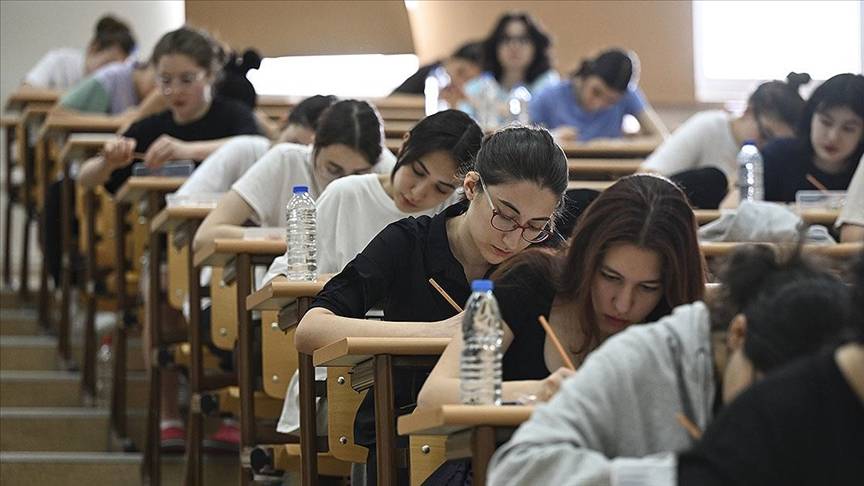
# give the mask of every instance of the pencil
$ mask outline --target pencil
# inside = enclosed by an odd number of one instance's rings
[[[572,370],[576,369],[572,361],[555,334],[545,317],[541,315],[538,317],[538,321],[544,329],[567,366]]]
[[[429,278],[428,281],[439,293],[458,313],[464,311],[447,293],[433,278]]]
[[[679,423],[688,433],[694,440],[698,440],[702,437],[702,432],[699,427],[695,424],[682,413],[676,413],[676,418]]]
[[[821,192],[823,193],[827,193],[829,192],[828,188],[812,175],[808,173],[805,177],[808,182],[809,182]]]

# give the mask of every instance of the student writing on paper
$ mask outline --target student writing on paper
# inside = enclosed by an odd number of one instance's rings
[[[299,324],[295,337],[298,350],[307,353],[347,336],[396,337],[451,337],[457,329],[461,318],[427,281],[432,277],[458,302],[465,302],[470,294],[469,281],[487,276],[499,264],[549,236],[554,229],[554,212],[560,205],[567,183],[566,157],[545,129],[514,126],[503,129],[487,137],[480,148],[473,170],[468,172],[462,183],[466,200],[450,207],[433,217],[424,216],[403,219],[386,227],[337,275],[330,280]],[[426,374],[409,372],[396,377],[396,407],[413,403]],[[355,423],[355,441],[364,445],[375,444],[371,395],[364,404]],[[383,307],[384,321],[368,321],[363,318],[369,309],[379,304]],[[375,459],[373,446],[367,465],[368,480],[375,481]]]
[[[741,248],[732,254],[722,275],[720,290],[710,300],[676,307],[670,315],[654,323],[632,327],[614,336],[592,353],[574,376],[565,381],[553,399],[536,410],[531,419],[520,428],[509,443],[498,450],[491,465],[490,482],[500,484],[587,482],[602,484],[645,480],[647,473],[672,481],[675,467],[673,455],[641,459],[650,454],[683,450],[695,441],[679,421],[680,415],[703,430],[713,419],[718,409],[767,373],[792,360],[816,352],[833,339],[852,317],[849,290],[837,277],[796,253],[779,258],[771,247],[754,245]]]

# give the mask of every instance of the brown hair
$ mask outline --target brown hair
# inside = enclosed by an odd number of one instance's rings
[[[574,301],[585,338],[581,353],[593,349],[598,343],[599,333],[591,297],[591,284],[602,263],[605,254],[614,244],[627,243],[656,252],[661,261],[663,297],[646,319],[648,323],[667,314],[676,306],[699,300],[703,297],[705,282],[705,265],[698,244],[696,219],[684,193],[674,183],[663,177],[646,174],[638,174],[622,178],[602,193],[583,213],[574,230],[565,253],[553,253],[547,249],[536,249],[523,252],[502,265],[492,278],[499,280],[511,272],[522,275],[525,271],[536,276],[540,274],[551,280],[556,293]]]

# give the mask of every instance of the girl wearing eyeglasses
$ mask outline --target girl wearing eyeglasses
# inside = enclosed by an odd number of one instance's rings
[[[229,137],[244,134],[257,134],[259,130],[253,115],[249,108],[236,101],[213,96],[212,88],[221,67],[221,50],[206,32],[184,27],[164,35],[154,48],[152,62],[156,70],[156,83],[168,105],[168,110],[135,122],[122,136],[105,144],[102,156],[90,160],[83,165],[79,177],[80,184],[88,188],[102,184],[111,192],[115,192],[132,173],[131,166],[135,153],[144,153],[142,160],[149,168],[157,168],[171,160],[191,160],[200,162],[226,142]]]
[[[499,19],[488,38],[483,42],[484,60],[484,73],[470,82],[465,86],[466,102],[460,105],[460,109],[474,115],[483,99],[494,99],[504,104],[517,88],[524,87],[530,94],[535,94],[558,80],[558,73],[552,68],[548,51],[551,45],[551,39],[528,13],[512,12],[505,14]]]
[[[551,398],[563,378],[572,374],[538,322],[538,316],[545,316],[576,367],[608,337],[635,323],[653,321],[665,315],[675,306],[692,302],[702,297],[705,279],[702,257],[699,250],[694,215],[682,191],[665,178],[646,175],[624,177],[602,193],[581,215],[564,254],[555,254],[543,248],[526,251],[500,267],[492,277],[496,282],[495,292],[505,322],[503,344],[503,400],[510,401],[532,396],[541,401]],[[462,347],[461,336],[457,336],[451,342],[420,394],[419,404],[459,403],[459,358]]]
[[[511,126],[488,136],[478,152],[473,170],[466,175],[462,183],[466,199],[433,217],[425,216],[404,219],[388,225],[337,275],[329,281],[299,324],[295,338],[298,350],[308,353],[347,336],[388,337],[452,337],[462,322],[450,306],[427,281],[432,277],[455,301],[464,303],[470,295],[470,281],[488,276],[495,267],[535,243],[543,241],[554,231],[554,213],[561,203],[568,181],[566,157],[545,129]],[[406,373],[396,377],[396,407],[412,403],[425,377],[420,373]],[[362,445],[374,445],[374,424],[371,396],[362,407],[355,425],[355,440]],[[384,321],[364,320],[367,311],[379,304],[383,307]],[[368,480],[374,481],[375,447],[371,447],[367,464]]]

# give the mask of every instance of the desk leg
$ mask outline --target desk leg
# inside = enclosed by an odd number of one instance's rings
[[[96,292],[97,265],[96,258],[96,233],[95,229],[96,219],[95,215],[96,209],[95,193],[91,190],[86,190],[84,197],[84,209],[87,247],[85,256],[86,264],[85,274],[81,279],[81,291],[85,304],[84,343],[84,348],[81,378],[81,385],[83,393],[95,400],[96,392],[95,374],[96,346],[95,321],[97,299]]]
[[[392,357],[388,355],[379,355],[374,357],[374,369],[375,381],[373,389],[375,404],[375,419],[377,450],[378,486],[395,486],[397,482],[396,439],[393,371],[392,364]]]
[[[200,395],[202,391],[203,371],[203,345],[200,320],[201,306],[200,269],[194,265],[193,238],[195,231],[191,229],[187,244],[188,254],[187,270],[188,274],[188,295],[190,306],[189,326],[190,356],[189,378],[190,394],[192,399],[187,422],[187,430],[185,486],[198,486],[202,484],[202,476],[203,472],[201,458],[202,452],[203,418],[200,406]]]
[[[128,204],[118,202],[116,205],[114,225],[115,255],[115,277],[119,322],[115,330],[112,347],[114,360],[112,374],[112,389],[110,422],[112,431],[120,441],[127,441],[126,400],[126,369],[125,365],[126,339],[128,328],[131,324],[131,312],[126,291],[126,276],[128,264],[125,253],[126,231],[126,215],[130,208]],[[91,246],[96,244],[92,241]],[[146,346],[147,342],[141,345]]]
[[[256,444],[256,428],[254,404],[254,394],[255,386],[253,358],[253,338],[254,334],[251,324],[250,314],[246,309],[245,301],[251,290],[251,256],[247,254],[238,254],[236,261],[236,281],[238,321],[238,379],[240,398],[240,410],[241,442],[240,447],[241,459],[246,456]],[[247,461],[241,461],[241,485],[249,485],[252,481],[252,472]]]
[[[21,199],[25,209],[25,215],[22,234],[21,259],[21,264],[19,272],[19,296],[22,301],[26,301],[30,299],[29,282],[29,245],[31,225],[34,219],[33,187],[35,183],[33,169],[32,151],[29,145],[29,129],[25,123],[21,123],[18,128],[19,152],[20,161],[24,169],[24,184],[22,188]]]
[[[7,204],[5,213],[4,228],[3,282],[7,286],[11,285],[11,238],[13,207],[14,198],[13,198],[12,169],[12,145],[15,141],[15,125],[9,125],[6,130],[6,144],[5,149],[6,171],[5,170]],[[17,197],[20,198],[20,193]]]
[[[38,317],[41,325],[46,329],[53,332],[53,315],[52,311],[49,285],[46,230],[49,224],[47,213],[49,177],[47,141],[43,140],[36,146],[36,155],[37,165],[41,169],[40,180],[42,204],[39,222],[39,239],[42,256],[40,267],[40,286],[38,304]]]
[[[486,480],[488,465],[494,452],[496,447],[495,440],[495,428],[486,426],[481,426],[476,428],[472,434],[472,458],[473,484],[486,484]]]
[[[70,208],[70,202],[74,206],[72,182],[68,164],[64,161],[60,161],[63,167],[63,179],[61,183],[61,245],[61,285],[62,293],[59,324],[58,329],[58,354],[67,369],[72,365],[70,349],[70,311],[72,287],[72,276],[73,272],[72,263],[74,254],[72,232],[72,220],[75,211]]]
[[[317,459],[317,437],[315,381],[315,374],[312,355],[298,353],[299,359],[298,369],[300,392],[300,432],[301,454],[301,485],[306,486],[317,486],[318,482]]]
[[[160,444],[161,394],[162,369],[158,359],[158,353],[163,343],[162,334],[160,295],[161,287],[160,283],[162,259],[160,241],[161,234],[150,231],[148,245],[148,273],[149,277],[148,290],[148,323],[150,335],[150,342],[146,344],[151,354],[150,367],[148,424],[147,437],[148,442],[146,449],[149,453],[149,464],[145,458],[143,475],[146,483],[152,486],[158,486],[161,482],[161,449]],[[158,195],[151,192],[147,209],[150,216],[160,209]]]

